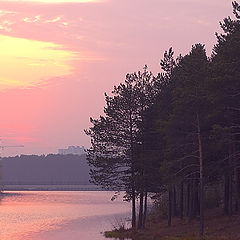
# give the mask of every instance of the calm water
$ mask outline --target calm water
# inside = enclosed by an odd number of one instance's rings
[[[105,239],[100,232],[111,229],[119,222],[129,217],[129,212],[130,208],[129,203],[123,202],[120,197],[113,202],[109,199],[113,196],[113,192],[43,192],[31,192],[6,192],[0,203],[0,240],[101,240]]]

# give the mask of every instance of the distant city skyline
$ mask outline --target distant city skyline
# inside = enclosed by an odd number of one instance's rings
[[[110,93],[114,85],[124,80],[126,73],[141,70],[146,63],[155,74],[160,71],[159,63],[164,51],[171,47],[177,54],[186,54],[191,49],[191,45],[200,42],[206,45],[208,56],[216,41],[215,32],[220,32],[219,21],[232,13],[231,0],[171,0],[167,1],[161,0],[75,0],[71,1],[61,0],[25,0],[21,1],[7,0],[2,0],[0,8],[0,49],[1,53],[0,90],[0,133],[5,145],[25,145],[20,149],[4,149],[6,155],[27,154],[41,154],[56,153],[58,149],[68,146],[90,146],[90,139],[85,135],[83,130],[90,127],[89,117],[96,118],[103,113],[104,101],[104,92]]]
[[[2,144],[2,141],[0,144],[0,157],[5,157],[21,155],[23,153],[22,148],[24,148],[24,145],[11,145],[7,146]],[[45,154],[45,155],[50,154],[55,154],[66,155],[70,154],[77,155],[81,155],[86,154],[86,148],[83,146],[67,146],[64,148],[60,148],[55,150],[55,152],[50,152]],[[30,152],[29,155],[31,154]],[[40,155],[39,153],[38,155]]]
[[[72,154],[77,155],[81,155],[86,153],[84,146],[69,146],[66,148],[62,149],[58,149],[58,154],[63,155]]]

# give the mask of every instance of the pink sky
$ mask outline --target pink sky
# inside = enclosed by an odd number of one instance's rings
[[[83,130],[89,127],[89,116],[98,117],[102,112],[104,105],[104,92],[110,92],[113,86],[124,80],[126,73],[141,70],[144,64],[148,64],[150,70],[156,73],[160,71],[159,63],[164,51],[172,46],[176,53],[186,54],[193,44],[200,42],[206,45],[208,55],[216,41],[214,33],[220,31],[219,21],[232,13],[231,0],[93,0],[35,0],[9,1],[1,0],[0,9],[0,51],[2,55],[0,73],[0,135],[3,140],[3,145],[23,144],[25,148],[6,150],[4,154],[37,154],[56,153],[58,148],[64,148],[70,145],[82,145],[89,146],[89,138],[84,134]]]

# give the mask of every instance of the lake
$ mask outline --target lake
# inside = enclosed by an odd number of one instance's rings
[[[101,233],[106,230],[111,230],[115,226],[129,218],[130,214],[130,204],[122,201],[122,197],[118,197],[115,201],[111,201],[111,197],[113,196],[114,192],[98,191],[20,191],[16,192],[10,191],[4,193],[4,197],[0,200],[0,239],[3,240],[101,240],[105,239]]]

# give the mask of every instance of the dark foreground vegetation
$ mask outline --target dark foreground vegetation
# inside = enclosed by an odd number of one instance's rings
[[[198,235],[208,234],[208,223],[212,222],[207,216],[204,224],[204,215],[208,216],[212,204],[228,217],[222,217],[227,225],[230,218],[234,220],[233,214],[238,214],[240,210],[240,58],[240,5],[234,0],[233,5],[234,19],[228,17],[221,22],[222,34],[216,34],[217,42],[213,49],[211,57],[207,57],[204,45],[200,44],[193,45],[191,50],[187,55],[175,57],[172,48],[164,53],[164,57],[160,63],[162,72],[155,76],[145,66],[143,72],[127,74],[124,82],[114,88],[111,95],[105,95],[106,103],[103,116],[98,119],[91,119],[92,127],[85,132],[91,137],[92,146],[88,151],[88,160],[92,168],[91,177],[93,182],[107,189],[112,188],[126,191],[126,200],[130,200],[132,204],[132,230],[140,230],[146,227],[147,209],[147,196],[150,194],[167,206],[167,225],[172,228],[189,229],[184,225],[187,221],[194,227],[198,221]],[[136,213],[136,199],[139,199],[139,209]],[[166,221],[161,225],[166,227]],[[157,231],[164,228],[157,227]]]
[[[155,215],[149,217],[144,230],[138,230],[138,231],[130,229],[126,230],[122,228],[104,233],[106,238],[125,240],[123,239],[140,240],[198,240],[202,239],[207,240],[240,240],[240,215],[233,215],[230,220],[229,217],[222,214],[222,209],[213,209],[206,211],[205,217],[205,233],[203,238],[199,237],[199,221],[197,218],[189,223],[188,217],[182,219],[178,218],[174,218],[172,222],[172,226],[168,228],[166,219],[161,216]]]

